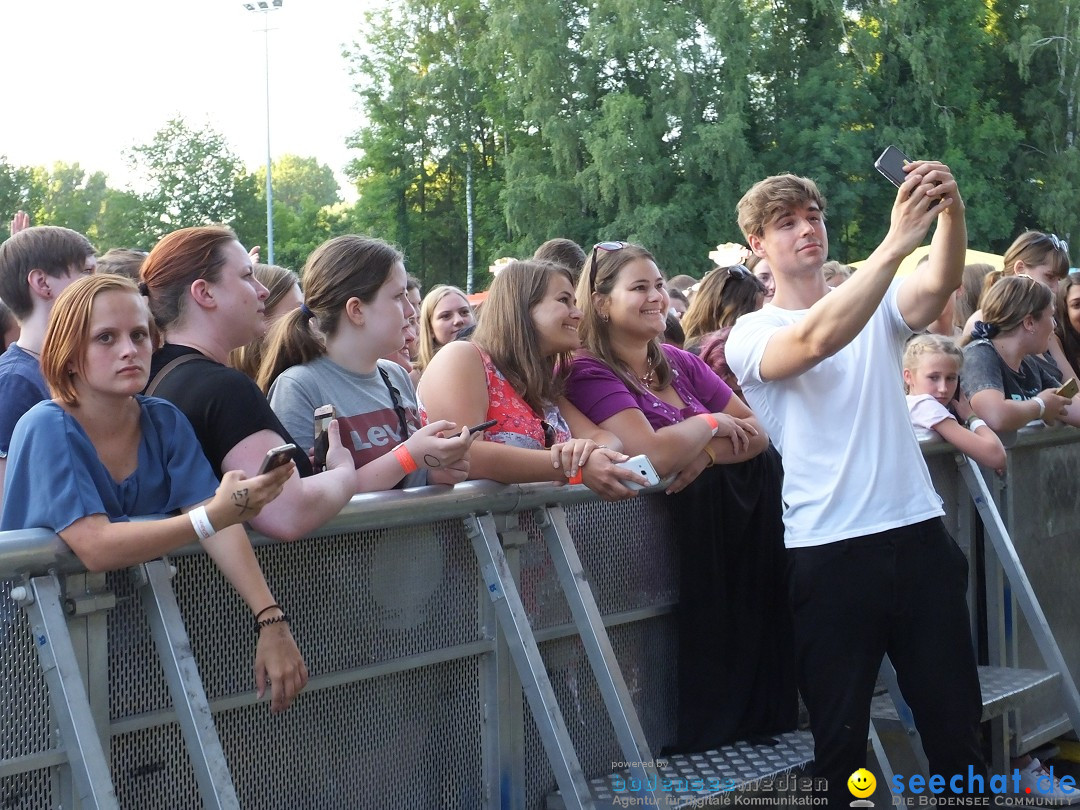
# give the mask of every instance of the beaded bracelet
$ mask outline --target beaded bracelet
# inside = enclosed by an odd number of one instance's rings
[[[258,635],[263,628],[278,623],[290,623],[290,617],[286,614],[280,614],[282,615],[256,621],[255,633]]]
[[[268,611],[276,608],[280,610],[284,613],[284,610],[281,605],[275,603],[270,605],[266,607],[261,610],[256,614],[255,619],[257,621]]]

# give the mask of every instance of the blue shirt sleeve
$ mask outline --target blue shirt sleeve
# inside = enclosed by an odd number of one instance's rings
[[[15,427],[22,416],[38,403],[48,398],[47,392],[43,395],[41,386],[21,374],[5,374],[0,387],[0,458],[10,454],[11,444]]]
[[[50,400],[33,407],[16,427],[5,478],[5,500],[0,529],[43,528],[59,532],[85,516],[103,513],[112,522],[125,521],[130,517],[166,514],[204,501],[215,493],[217,481],[187,419],[169,402],[140,396],[142,433],[136,470],[122,482],[114,481],[83,430],[73,418]]]
[[[6,470],[4,506],[0,530],[42,528],[59,532],[81,518],[93,514],[108,514],[90,463],[104,471],[92,445],[78,426],[61,408],[50,400],[34,405],[18,422],[13,433]]]

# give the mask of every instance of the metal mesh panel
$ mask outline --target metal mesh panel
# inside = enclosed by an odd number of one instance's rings
[[[0,625],[4,638],[0,646],[0,740],[0,760],[47,751],[50,746],[49,705],[45,678],[40,666],[26,613],[10,598],[10,591],[18,582],[3,580],[0,584]]]
[[[48,810],[54,807],[49,770],[36,770],[8,777],[0,778],[0,808],[24,810]]]
[[[567,523],[602,614],[676,601],[677,597],[677,569],[672,518],[663,495],[636,498],[614,503],[587,503],[567,508]],[[521,549],[520,589],[524,606],[534,630],[572,622],[569,608],[559,586],[545,543],[531,516],[522,514],[521,527],[527,531],[530,542]]]
[[[260,547],[256,552],[273,593],[292,617],[291,627],[312,675],[348,669],[482,639],[475,556],[458,521],[430,525],[341,535],[319,540]],[[206,556],[174,558],[179,573],[172,581],[209,699],[251,691],[255,641],[250,612]],[[113,718],[170,707],[161,667],[144,663],[155,656],[145,617],[126,575],[115,576],[118,604],[110,618],[110,670],[130,673],[114,685],[110,699]]]
[[[115,791],[120,807],[135,810],[146,808],[173,808],[187,810],[196,810],[203,806],[199,796],[194,773],[189,763],[180,728],[176,723],[137,731],[113,737],[111,745],[111,768]]]
[[[670,616],[608,628],[611,642],[653,755],[674,739],[677,701],[676,667],[677,651],[674,621]],[[557,699],[585,775],[589,778],[612,772],[613,764],[624,759],[616,739],[595,679],[580,641],[577,637],[560,639],[540,646]],[[539,732],[526,703],[525,752],[526,809],[543,810],[547,795],[557,787],[554,775],[548,763]]]
[[[478,657],[445,663],[302,695],[296,706],[280,717],[272,717],[264,705],[220,714],[216,720],[239,796],[243,807],[322,810],[335,807],[366,808],[409,807],[474,809],[484,805],[481,760],[481,703]]]

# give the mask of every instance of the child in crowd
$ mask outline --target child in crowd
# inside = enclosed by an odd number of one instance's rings
[[[908,406],[916,436],[920,440],[940,438],[953,444],[957,449],[984,465],[1001,472],[1005,465],[1005,452],[1000,440],[982,419],[975,417],[966,398],[961,396],[955,401],[964,354],[952,339],[939,335],[926,334],[914,337],[908,342],[903,359],[903,375]],[[954,406],[959,417],[965,421],[967,429],[960,425],[949,406]]]
[[[477,330],[471,341],[457,341],[443,348],[420,380],[421,417],[470,424],[496,419],[472,449],[470,476],[508,483],[547,481],[584,483],[609,501],[634,495],[623,483],[638,477],[613,465],[625,459],[618,438],[602,430],[565,399],[563,388],[572,353],[581,347],[577,329],[582,314],[575,303],[572,269],[551,262],[515,261],[506,266],[492,283]]]
[[[8,498],[0,529],[46,528],[57,533],[90,571],[111,570],[144,562],[201,539],[208,553],[250,608],[259,631],[254,678],[260,697],[270,680],[273,712],[285,710],[307,681],[307,670],[288,627],[288,620],[268,588],[242,525],[276,497],[296,468],[291,464],[252,478],[239,471],[226,472],[219,485],[185,417],[167,401],[138,395],[147,381],[153,349],[147,307],[133,280],[112,274],[88,277],[68,286],[52,310],[42,348],[41,368],[53,398],[34,405],[15,426],[6,478]],[[132,524],[130,517],[165,514],[181,510],[188,515]]]
[[[1001,278],[983,295],[980,320],[974,323],[971,341],[964,347],[965,369],[960,384],[974,412],[996,432],[1017,430],[1031,423],[1054,424],[1059,421],[1080,426],[1080,408],[1071,407],[1071,401],[1055,393],[1061,382],[1036,356],[1045,353],[1054,328],[1054,299],[1049,286],[1025,274]]]
[[[435,355],[442,347],[455,340],[459,333],[475,325],[476,321],[475,314],[463,291],[451,285],[435,285],[423,299],[420,310],[419,321],[419,348],[415,366],[422,373]]]
[[[313,415],[316,408],[330,404],[336,408],[342,435],[368,491],[464,480],[468,472],[467,454],[471,440],[466,427],[448,439],[441,434],[457,430],[454,423],[442,420],[421,428],[412,382],[400,364],[380,358],[403,349],[412,327],[408,320],[415,312],[407,297],[407,277],[400,251],[380,240],[347,234],[324,242],[310,256],[304,269],[305,305],[283,317],[271,330],[257,381],[287,431],[303,450],[311,450],[315,442]]]

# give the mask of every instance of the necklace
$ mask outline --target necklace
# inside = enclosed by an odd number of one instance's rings
[[[649,361],[647,370],[645,374],[638,377],[640,381],[647,389],[651,390],[654,386],[656,382],[655,368],[653,364]]]
[[[39,352],[33,350],[26,347],[20,345],[19,348],[26,352],[30,354],[39,360],[42,358]]]

